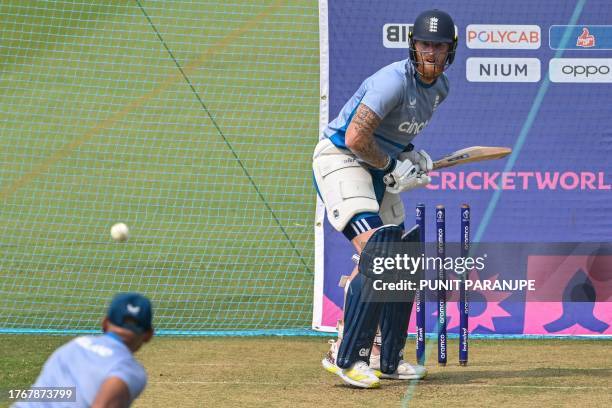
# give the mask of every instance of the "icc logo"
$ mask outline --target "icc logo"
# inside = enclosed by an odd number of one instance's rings
[[[465,210],[463,213],[463,218],[465,219],[469,219],[469,210]]]
[[[444,218],[443,213],[442,211],[438,211],[437,214],[437,219],[441,220],[442,219]]]
[[[589,29],[585,27],[584,26],[582,33],[577,39],[576,46],[581,47],[587,48],[594,47],[595,45],[595,37],[589,33]]]
[[[421,217],[422,215],[421,216],[421,212],[420,208],[417,208],[416,211],[416,217]]]

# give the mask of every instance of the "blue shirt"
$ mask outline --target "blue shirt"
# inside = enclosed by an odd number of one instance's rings
[[[25,402],[14,404],[15,408],[21,408],[30,407],[35,408],[58,407],[63,406],[72,408],[81,407],[88,407],[93,403],[100,387],[104,381],[110,377],[117,377],[127,384],[132,401],[140,395],[146,385],[147,377],[146,372],[141,364],[135,360],[132,353],[116,334],[108,333],[104,335],[78,337],[59,348],[50,356],[33,386],[38,387],[76,387],[76,402],[55,403]]]
[[[447,97],[449,90],[449,82],[444,73],[432,84],[424,84],[415,77],[415,69],[410,60],[402,60],[384,67],[364,81],[355,93],[344,106],[337,117],[324,128],[324,136],[328,138],[338,147],[345,148],[345,132],[360,103],[364,104],[376,113],[382,120],[379,126],[374,130],[374,137],[381,149],[393,157],[397,157],[428,124],[435,110]]]

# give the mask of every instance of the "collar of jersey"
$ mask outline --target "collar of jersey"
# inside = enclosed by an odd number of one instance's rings
[[[123,341],[121,337],[117,334],[113,332],[107,332],[106,335],[113,339],[122,343],[123,343]]]
[[[414,76],[417,84],[424,88],[429,88],[436,84],[438,78],[435,79],[432,83],[428,84],[421,81],[418,74],[415,69],[415,71]]]

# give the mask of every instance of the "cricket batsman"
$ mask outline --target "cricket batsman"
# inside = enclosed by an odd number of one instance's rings
[[[433,168],[432,158],[423,150],[414,151],[413,140],[427,125],[436,109],[447,97],[450,83],[444,72],[453,62],[458,40],[453,19],[441,10],[428,10],[418,15],[409,34],[409,58],[388,65],[366,79],[343,107],[338,116],[327,125],[313,155],[313,170],[317,191],[325,205],[327,217],[331,225],[353,243],[358,253],[374,243],[392,242],[400,237],[404,226],[404,206],[400,198],[400,193],[427,185],[431,180],[427,173]],[[346,383],[363,388],[379,387],[379,378],[404,379],[419,379],[427,375],[424,367],[411,365],[402,359],[412,302],[384,303],[363,302],[360,298],[365,279],[356,267],[345,290],[344,326],[322,363],[327,370],[338,375]],[[379,327],[381,337],[376,336]]]

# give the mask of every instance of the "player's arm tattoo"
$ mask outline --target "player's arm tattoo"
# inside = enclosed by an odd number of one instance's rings
[[[346,137],[346,145],[359,159],[377,168],[383,168],[388,162],[388,157],[379,147],[373,136],[374,131],[379,125],[382,119],[377,114],[364,104],[360,104],[347,130]]]

